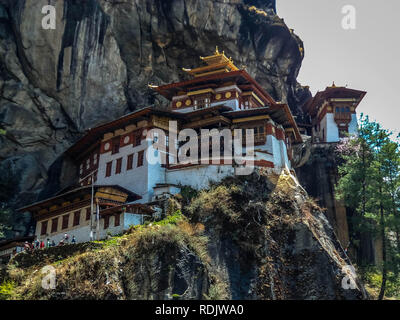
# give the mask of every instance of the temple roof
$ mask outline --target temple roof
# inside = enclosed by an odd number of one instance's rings
[[[319,91],[315,96],[307,101],[303,106],[303,111],[309,113],[310,115],[314,115],[316,111],[317,107],[319,107],[325,100],[329,99],[342,98],[354,99],[354,107],[356,108],[365,96],[367,92],[353,89],[350,89],[346,87],[337,87],[333,82],[332,86],[328,87],[323,91]]]
[[[205,57],[200,57],[200,59],[204,61],[207,65],[207,66],[200,67],[192,69],[187,69],[183,68],[183,70],[192,76],[196,77],[207,76],[207,75],[223,73],[240,70],[233,64],[232,58],[227,58],[224,52],[220,53],[218,50],[217,46],[214,55],[209,56]]]
[[[264,99],[270,104],[275,103],[274,99],[259,85],[257,81],[252,78],[245,70],[238,70],[225,73],[220,73],[196,77],[190,80],[183,81],[160,86],[152,86],[153,89],[166,98],[170,100],[175,96],[180,95],[181,92],[189,92],[195,88],[197,90],[202,86],[209,88],[213,84],[220,86],[228,82],[235,84],[239,87],[242,85],[252,85],[261,96]]]
[[[152,114],[170,116],[172,115],[177,118],[181,118],[185,116],[183,114],[166,110],[162,110],[150,107],[146,107],[135,111],[119,118],[115,120],[101,124],[98,126],[87,130],[85,135],[66,151],[66,155],[67,154],[73,157],[78,155],[83,151],[81,150],[86,150],[101,140],[104,134],[110,131],[120,127],[129,125],[133,121],[139,121]]]
[[[238,111],[230,111],[222,113],[225,116],[232,119],[239,118],[245,116],[254,116],[258,115],[265,114],[270,116],[272,120],[281,125],[285,128],[294,128],[295,141],[299,143],[303,141],[297,125],[295,120],[290,109],[287,104],[274,104],[273,106],[267,107],[256,108],[246,109]]]

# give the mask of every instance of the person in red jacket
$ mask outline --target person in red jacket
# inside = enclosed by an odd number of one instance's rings
[[[41,241],[40,244],[40,249],[44,248],[45,246],[45,245],[44,241]]]

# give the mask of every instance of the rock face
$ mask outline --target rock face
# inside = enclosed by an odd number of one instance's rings
[[[361,239],[359,244],[350,243],[349,238],[352,231],[351,223],[353,214],[351,210],[345,207],[343,203],[335,198],[335,185],[337,184],[338,176],[337,168],[338,162],[335,156],[335,144],[313,144],[309,150],[309,156],[307,161],[300,167],[296,169],[296,173],[301,184],[305,189],[309,195],[318,201],[319,205],[326,209],[325,214],[337,237],[343,248],[348,248],[352,257],[360,264],[368,264],[379,263],[379,251],[377,247],[380,243],[372,238],[370,234],[365,233],[355,237]]]
[[[275,13],[275,1],[245,0],[216,1],[176,0],[83,0],[0,0],[0,127],[3,131],[0,135],[0,173],[11,169],[19,182],[17,196],[10,202],[16,207],[50,195],[70,182],[76,170],[67,159],[60,158],[63,152],[87,129],[120,116],[132,110],[146,106],[165,104],[163,100],[147,87],[147,83],[162,84],[180,80],[185,76],[180,68],[196,66],[200,63],[199,56],[209,55],[217,46],[231,56],[239,67],[245,67],[276,100],[288,102],[296,115],[299,107],[310,94],[308,89],[301,87],[296,80],[304,53],[302,42]],[[56,30],[42,29],[42,7],[49,4],[56,8]],[[16,228],[23,233],[24,220],[15,222]]]

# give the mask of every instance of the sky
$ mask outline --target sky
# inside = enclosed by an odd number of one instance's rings
[[[313,94],[324,89],[334,81],[337,86],[348,86],[349,88],[367,91],[367,94],[357,109],[358,114],[362,113],[369,115],[370,119],[378,121],[383,127],[392,131],[396,134],[400,132],[400,86],[400,0],[383,0],[378,1],[366,0],[277,0],[277,13],[294,32],[303,40],[305,49],[305,57],[297,80],[303,85],[308,85]],[[347,15],[342,13],[342,8],[347,5],[352,5],[355,9],[356,24],[355,29],[345,30],[342,26],[342,20]]]

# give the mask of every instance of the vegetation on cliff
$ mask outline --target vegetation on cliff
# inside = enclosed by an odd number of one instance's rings
[[[246,177],[231,177],[207,190],[199,192],[186,187],[181,194],[169,200],[168,216],[163,220],[131,228],[127,234],[111,238],[105,241],[51,248],[18,255],[10,261],[2,286],[3,298],[26,299],[362,299],[367,297],[361,283],[356,278],[357,288],[349,291],[342,287],[343,274],[342,268],[350,263],[344,254],[321,209],[308,196],[291,174],[269,175],[262,171]],[[56,271],[56,288],[52,290],[43,290],[41,268],[46,265],[52,265]]]

